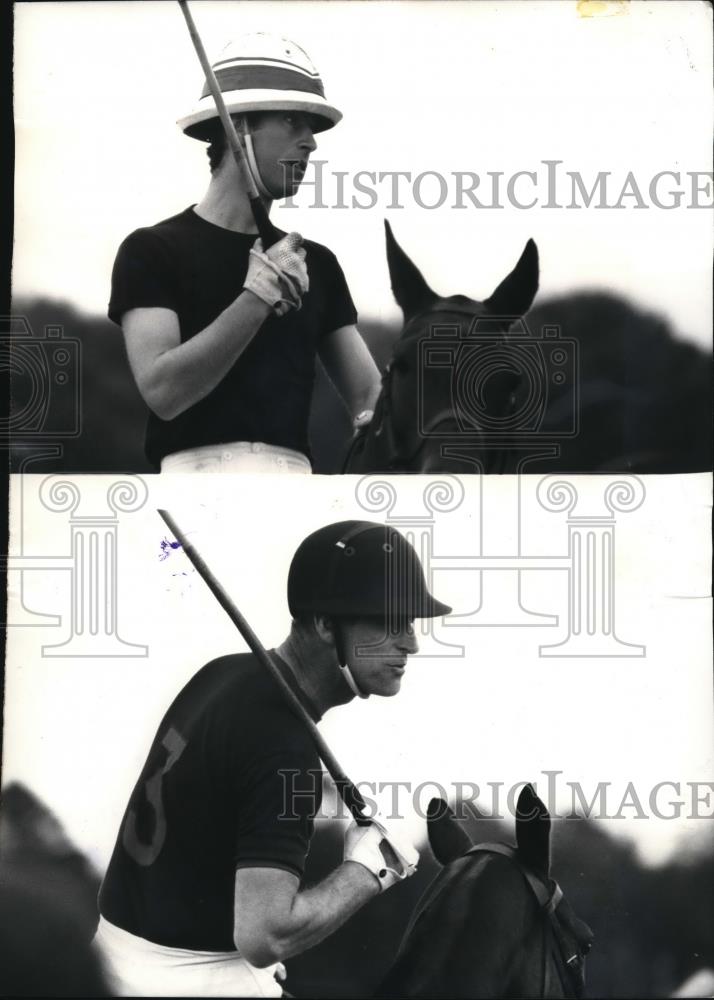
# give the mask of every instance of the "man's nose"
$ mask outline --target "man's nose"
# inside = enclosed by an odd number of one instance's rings
[[[401,633],[399,640],[400,649],[407,655],[413,655],[417,653],[419,648],[419,644],[414,627],[409,629],[409,630]]]
[[[311,153],[315,151],[317,147],[317,143],[314,137],[312,130],[309,126],[306,126],[300,138],[299,143],[300,147],[308,153]]]

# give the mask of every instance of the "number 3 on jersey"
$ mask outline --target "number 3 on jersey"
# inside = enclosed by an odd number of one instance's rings
[[[122,836],[123,846],[132,859],[142,866],[147,867],[154,863],[159,855],[165,841],[167,828],[162,796],[162,779],[179,759],[187,744],[183,737],[172,727],[162,739],[161,744],[168,752],[166,760],[144,783],[146,803],[142,803],[141,810],[149,808],[153,811],[153,830],[149,844],[141,839],[138,832],[137,811],[132,806],[128,809]],[[150,824],[144,820],[141,824],[142,830],[146,831]]]

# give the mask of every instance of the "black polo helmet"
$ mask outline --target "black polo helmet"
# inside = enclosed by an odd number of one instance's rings
[[[306,537],[295,552],[288,575],[288,604],[293,617],[316,613],[345,617],[424,618],[436,617],[450,613],[452,609],[432,596],[428,590],[422,566],[414,548],[395,528],[370,521],[347,520],[326,525]]]

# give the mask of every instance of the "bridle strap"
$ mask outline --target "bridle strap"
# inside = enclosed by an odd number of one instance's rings
[[[404,327],[400,339],[407,335],[409,330],[426,316],[431,315],[458,316],[462,317],[477,318],[478,313],[473,310],[450,307],[445,307],[437,301],[426,309],[412,317]]]
[[[416,447],[407,455],[401,454],[397,443],[392,416],[391,385],[391,368],[394,357],[384,372],[379,428],[374,433],[379,436],[386,432],[388,453],[392,456],[392,467],[406,466],[411,463],[427,443],[427,435],[433,432],[439,425],[456,419],[452,409],[442,409],[430,420]],[[411,328],[422,321],[425,315],[440,315],[445,317],[476,318],[477,314],[472,310],[453,308],[445,308],[437,302],[408,321],[399,339],[409,338]],[[503,472],[506,460],[504,448],[499,448],[494,459],[495,467],[493,471],[497,473]],[[347,466],[354,450],[355,442],[349,452],[343,471]],[[509,405],[509,416],[513,410],[513,399]],[[507,335],[503,334],[504,342]]]
[[[544,925],[542,985],[541,997],[552,997],[554,984],[551,965],[548,959],[548,928],[551,930],[556,946],[553,950],[561,985],[566,992],[571,972],[569,961],[565,956],[566,946],[556,911],[563,898],[563,893],[557,882],[551,879],[546,880],[527,866],[523,861],[515,847],[500,843],[484,843],[473,846],[466,854],[471,855],[478,853],[493,853],[507,857],[514,863],[524,877],[536,900],[540,911],[548,918]]]
[[[564,896],[558,884],[551,880],[552,889],[545,883],[543,879],[525,865],[516,848],[509,845],[498,843],[486,843],[476,845],[466,853],[472,854],[484,851],[490,853],[496,853],[510,858],[520,870],[532,891],[541,909],[548,913],[553,913]]]

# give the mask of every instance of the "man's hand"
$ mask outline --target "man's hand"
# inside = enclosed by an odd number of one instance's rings
[[[302,296],[309,290],[309,280],[305,260],[306,254],[302,245],[302,237],[297,233],[290,233],[266,251],[263,250],[262,240],[258,239],[250,251],[249,263],[244,288],[254,294],[273,309],[281,317],[291,308],[299,309],[302,303]]]
[[[382,824],[374,820],[367,826],[360,826],[354,820],[346,830],[344,846],[344,860],[356,862],[369,870],[377,878],[381,892],[415,873],[419,855],[412,844],[404,838],[388,832]]]

